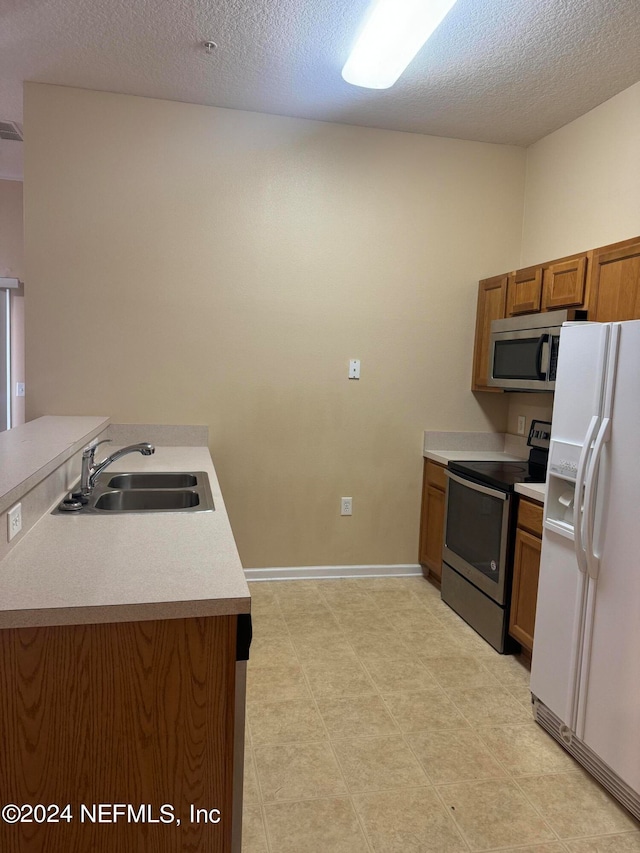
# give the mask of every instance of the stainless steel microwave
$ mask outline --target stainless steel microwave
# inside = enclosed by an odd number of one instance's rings
[[[569,312],[565,310],[519,316],[493,321],[491,327],[488,385],[506,390],[531,391],[554,391],[555,384],[561,325],[570,319]]]

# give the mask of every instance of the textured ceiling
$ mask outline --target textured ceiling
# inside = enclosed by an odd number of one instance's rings
[[[397,84],[388,91],[361,90],[345,83],[339,74],[370,0],[0,0],[0,119],[22,120],[22,81],[27,80],[392,129],[481,141],[527,145],[584,113],[640,79],[640,0],[460,0]],[[0,177],[18,177],[21,167],[20,143],[0,142]],[[218,49],[209,57],[199,44],[208,37],[218,42]]]

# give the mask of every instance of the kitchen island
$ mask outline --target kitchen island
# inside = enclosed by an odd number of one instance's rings
[[[207,471],[215,506],[214,512],[78,515],[49,512],[79,475],[78,451],[89,432],[66,442],[67,452],[57,453],[54,471],[39,462],[41,475],[17,464],[28,490],[19,497],[19,484],[11,483],[11,501],[20,500],[26,509],[49,502],[39,519],[18,540],[6,543],[0,565],[0,658],[2,667],[0,801],[24,808],[17,823],[0,822],[0,849],[22,853],[88,851],[228,851],[239,848],[240,838],[245,662],[237,662],[239,645],[245,647],[250,598],[213,465],[206,445],[156,446],[156,453],[146,459],[134,453],[116,462],[108,471]],[[90,439],[109,437],[109,423],[92,425]],[[42,418],[42,431],[50,430],[56,419]],[[10,439],[13,455],[21,450],[15,433]],[[79,432],[88,428],[85,419],[77,419]],[[27,425],[32,439],[38,421]],[[153,426],[146,437],[154,443]]]

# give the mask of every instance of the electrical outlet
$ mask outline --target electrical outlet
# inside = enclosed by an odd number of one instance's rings
[[[21,531],[22,527],[21,504],[19,503],[9,510],[7,517],[7,523],[8,527],[7,531],[8,541],[10,541]]]
[[[518,435],[525,435],[525,430],[526,420],[524,416],[518,416],[517,427],[517,431]]]
[[[360,376],[360,360],[356,359],[352,359],[349,363],[349,374],[348,372],[349,379],[359,380]]]
[[[341,497],[341,516],[352,516],[352,507],[353,501],[352,497]]]

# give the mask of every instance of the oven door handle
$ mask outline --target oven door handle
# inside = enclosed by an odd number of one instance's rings
[[[481,485],[469,479],[461,477],[447,470],[445,470],[446,477],[464,486],[492,497],[494,497],[504,501],[508,500],[509,496],[507,493]]]

